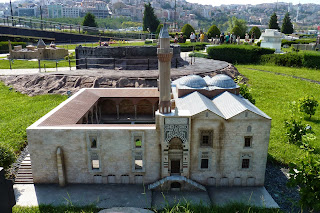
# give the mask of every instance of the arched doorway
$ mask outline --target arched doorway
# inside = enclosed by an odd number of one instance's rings
[[[169,150],[168,154],[169,160],[169,167],[170,175],[180,175],[181,173],[182,168],[183,150],[183,144],[181,139],[176,137],[174,138],[172,138],[169,143]]]

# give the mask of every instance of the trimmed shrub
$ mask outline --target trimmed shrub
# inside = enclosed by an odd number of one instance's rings
[[[10,51],[9,50],[8,41],[3,41],[1,42],[0,43],[0,52],[6,53]],[[11,42],[12,50],[13,48],[13,47],[18,45],[22,45],[23,48],[27,47],[26,46],[26,42]]]
[[[191,32],[195,32],[194,28],[189,24],[185,24],[182,29],[181,32],[182,30],[183,35],[185,35],[188,39],[190,36]]]
[[[302,65],[302,55],[295,53],[289,53],[285,54],[277,54],[265,55],[261,56],[261,62],[264,63],[269,63],[274,64],[279,66],[296,67],[301,67]]]
[[[230,63],[248,64],[249,63],[258,63],[260,60],[261,55],[266,54],[271,54],[275,52],[275,50],[274,49],[262,48],[256,46],[242,45],[221,45],[219,46],[209,47],[207,51],[210,58],[218,60],[226,61]]]
[[[304,52],[303,56],[302,57],[302,65],[303,67],[314,68],[319,69],[320,67],[320,53],[314,52]]]
[[[16,160],[16,157],[12,149],[7,146],[5,146],[1,144],[0,145],[0,167],[3,167],[5,169],[9,168],[12,163]]]
[[[215,38],[217,34],[218,36],[219,37],[221,33],[219,29],[218,29],[216,25],[212,25],[209,29],[207,33],[208,35],[209,40],[211,38]]]
[[[193,47],[194,49],[194,50],[198,51],[200,50],[204,50],[206,45],[210,44],[208,43],[203,43],[198,42],[194,43],[179,43],[180,45],[181,52],[186,52],[193,51]]]
[[[293,44],[307,44],[316,42],[316,39],[299,39],[292,41],[287,40],[283,39],[282,38],[281,45],[282,46],[287,45],[291,46]]]
[[[261,63],[269,63],[281,66],[294,67],[301,67],[314,68],[319,69],[320,67],[320,54],[316,52],[298,52],[294,53],[280,54],[262,55],[261,58]]]

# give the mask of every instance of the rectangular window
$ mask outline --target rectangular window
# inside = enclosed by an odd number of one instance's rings
[[[91,148],[97,148],[97,138],[96,137],[90,136],[90,140]]]
[[[201,131],[200,134],[200,146],[205,146],[203,147],[212,146],[213,135],[213,131],[207,130],[203,131]]]
[[[209,136],[207,135],[203,135],[202,140],[202,144],[204,145],[208,145],[209,143]]]
[[[245,137],[245,142],[244,147],[251,147],[251,139],[253,138],[249,137]]]
[[[143,166],[143,162],[142,157],[141,155],[136,155],[135,158],[135,169],[138,170],[142,170]]]
[[[141,148],[142,146],[142,138],[139,136],[135,136],[134,138],[135,148]]]
[[[209,167],[209,159],[201,159],[201,169],[208,169]]]
[[[242,168],[249,168],[249,166],[250,160],[248,159],[242,159]]]
[[[92,170],[99,170],[100,169],[100,165],[99,160],[92,160]]]

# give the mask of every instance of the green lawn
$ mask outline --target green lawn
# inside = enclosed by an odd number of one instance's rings
[[[26,128],[44,115],[60,103],[66,99],[66,96],[58,95],[42,95],[31,97],[14,91],[13,89],[11,90],[7,87],[0,81],[0,143],[5,143],[14,149],[15,152],[19,152],[20,149],[25,145],[26,141]]]
[[[269,71],[273,72],[286,74],[309,79],[313,80],[320,81],[320,70],[305,68],[284,67],[280,66],[272,65],[237,65],[237,68],[241,68],[239,69],[246,68],[256,69],[260,70]]]
[[[320,85],[304,81],[290,77],[283,76],[247,69],[252,68],[256,69],[257,65],[238,65],[237,67],[240,73],[246,76],[249,80],[248,84],[251,86],[253,96],[256,100],[256,106],[268,114],[272,119],[272,124],[269,147],[269,160],[272,159],[280,163],[288,164],[290,162],[297,162],[300,158],[306,154],[305,152],[296,145],[287,143],[287,139],[285,135],[284,122],[285,119],[289,119],[291,115],[289,104],[293,101],[298,101],[298,99],[307,95],[312,95],[318,100],[320,100]],[[320,156],[320,106],[315,115],[309,120],[303,116],[304,122],[310,124],[316,134],[317,139],[310,145],[315,148],[315,155]],[[286,72],[287,68],[274,66],[274,69],[280,72]],[[259,66],[259,69],[268,70],[269,66]]]
[[[13,64],[12,62],[11,65],[12,69],[22,69],[35,68],[39,68],[39,66],[38,61],[19,60],[13,60]],[[52,60],[41,60],[40,63],[41,68],[45,68],[43,67],[50,68],[55,68],[56,66],[56,61]],[[0,69],[10,69],[10,64],[9,60],[0,60]],[[58,61],[58,67],[69,67],[69,63],[68,60],[62,60]],[[75,60],[71,60],[71,67],[73,67],[76,65]]]
[[[278,213],[283,212],[277,209],[271,209],[252,207],[241,204],[230,204],[226,206],[222,207],[214,206],[206,207],[208,206],[200,205],[179,204],[172,207],[168,207],[162,210],[154,211],[161,213],[236,213],[234,212],[241,213]],[[66,206],[62,206],[54,207],[50,205],[41,205],[38,207],[23,207],[15,206],[13,209],[13,213],[26,213],[24,212],[33,213],[73,213],[95,213],[100,211],[101,209],[97,208],[93,206],[82,207]]]

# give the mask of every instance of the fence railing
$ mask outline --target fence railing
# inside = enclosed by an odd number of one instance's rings
[[[158,69],[158,59],[153,58],[137,59],[132,59],[110,58],[89,58],[73,59],[69,58],[65,60],[45,60],[29,61],[16,59],[2,60],[8,61],[7,68],[2,65],[2,69],[26,69],[35,68],[39,69],[39,72],[55,71],[59,71],[59,68],[65,68],[62,70],[66,71],[67,69],[71,70],[74,66],[77,69],[97,69],[120,70],[154,70]],[[173,58],[171,62],[171,68],[177,68],[184,65],[178,58]],[[192,59],[191,62],[192,65]]]
[[[147,38],[151,39],[155,39],[157,35],[150,33],[125,33],[127,32],[119,33],[115,32],[110,34],[105,28],[90,27],[86,26],[70,24],[57,22],[38,19],[29,18],[13,16],[2,16],[0,19],[0,25],[31,29],[38,29],[48,31],[61,32],[65,32],[79,34],[87,34],[95,36],[99,36],[99,32],[103,36],[112,37],[120,39],[147,39]]]

